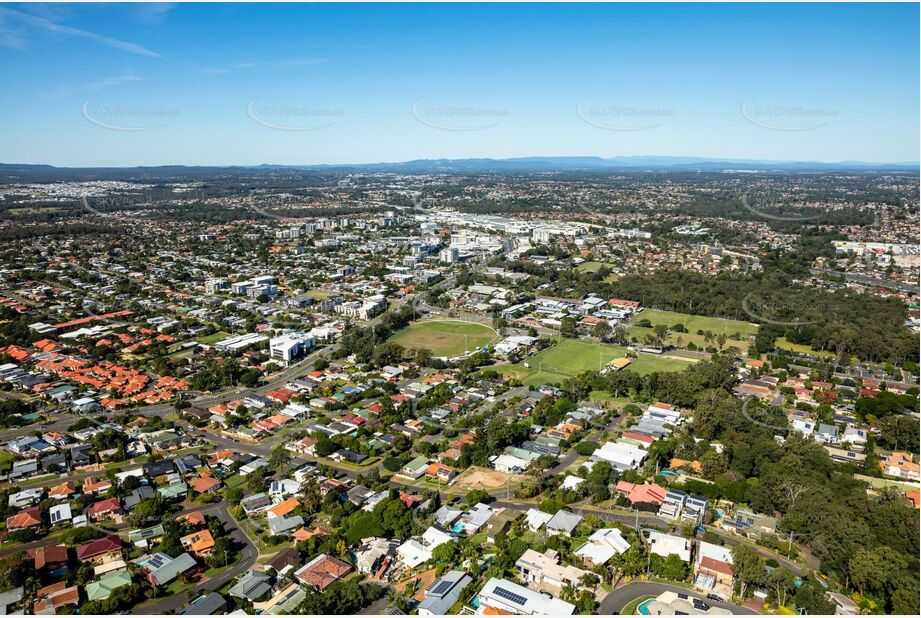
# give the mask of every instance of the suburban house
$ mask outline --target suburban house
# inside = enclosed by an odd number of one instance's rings
[[[582,520],[583,516],[564,510],[559,510],[546,524],[547,533],[552,535],[561,534],[571,536],[576,528]]]
[[[692,544],[690,540],[684,538],[655,531],[650,531],[647,539],[649,551],[664,558],[674,554],[684,561],[690,563],[691,557],[691,550]]]
[[[46,572],[52,575],[59,575],[66,571],[68,567],[68,552],[66,546],[62,545],[48,545],[28,550],[28,555],[32,558],[35,571],[40,574]]]
[[[400,542],[398,539],[389,539],[377,537],[362,539],[360,546],[354,551],[355,565],[359,572],[365,574],[372,574],[376,572],[386,560],[394,557]]]
[[[463,571],[453,570],[445,573],[431,584],[424,592],[424,598],[417,608],[418,615],[438,616],[448,614],[450,609],[460,600],[460,596],[465,587],[473,581],[471,577]]]
[[[532,507],[526,513],[526,519],[529,530],[533,532],[537,532],[553,518],[553,515],[544,512]]]
[[[566,586],[577,588],[581,586],[580,579],[590,572],[570,565],[561,565],[558,552],[549,548],[542,554],[532,549],[527,549],[514,564],[519,571],[519,575],[529,588],[539,591],[545,590],[557,594]]]
[[[921,478],[921,465],[914,462],[910,453],[904,452],[894,452],[886,456],[881,457],[879,462],[880,468],[884,474],[896,477],[901,479],[917,481]]]
[[[457,472],[453,467],[437,462],[428,465],[424,473],[428,477],[443,481],[451,481],[456,476]]]
[[[352,569],[351,565],[326,554],[321,554],[293,573],[295,578],[304,584],[315,588],[322,592],[332,584],[349,573]]]
[[[17,530],[40,527],[42,525],[41,512],[38,506],[33,508],[25,509],[7,518],[6,530]]]
[[[243,574],[236,583],[226,592],[231,596],[244,599],[251,602],[255,602],[269,593],[272,589],[272,576],[250,569]]]
[[[748,536],[760,537],[761,533],[775,533],[778,525],[777,518],[757,513],[749,509],[738,508],[733,516],[724,516],[721,522],[723,528],[741,534]]]
[[[119,498],[113,498],[96,502],[88,507],[86,514],[92,521],[100,521],[112,517],[121,513],[121,504]]]
[[[209,530],[201,530],[180,538],[180,542],[183,548],[200,558],[210,555],[215,545],[215,542]]]
[[[575,550],[574,554],[578,557],[590,568],[606,564],[612,558],[627,551],[630,547],[629,543],[624,539],[620,530],[616,528],[603,528],[595,531],[584,544]]]
[[[82,563],[87,562],[94,564],[102,564],[122,559],[122,551],[123,543],[120,537],[116,535],[111,535],[83,544],[77,547],[76,555],[78,561]]]
[[[571,615],[575,613],[575,606],[569,603],[549,596],[507,580],[492,577],[477,594],[478,605],[475,609],[476,615],[500,615],[505,614],[528,615]]]
[[[652,504],[661,506],[665,500],[666,494],[666,489],[656,484],[636,484],[623,481],[618,481],[615,488],[617,492],[625,496],[630,502],[632,506],[641,503]]]
[[[732,554],[729,548],[701,541],[699,544],[694,564],[695,580],[695,587],[701,590],[708,591],[714,590],[727,598],[731,596],[733,575],[732,564]]]
[[[163,586],[168,584],[181,574],[189,572],[199,567],[196,561],[189,553],[185,552],[174,558],[162,553],[156,553],[145,567],[149,570],[147,578],[151,585],[158,586]]]
[[[68,605],[77,606],[80,600],[79,586],[74,586],[68,587],[65,581],[61,581],[39,589],[36,593],[36,600],[33,605],[33,612],[35,615],[48,614],[56,614],[58,609]]]
[[[623,443],[619,442],[608,442],[603,445],[594,451],[591,457],[593,461],[607,461],[620,472],[634,469],[640,466],[647,456],[646,450]]]

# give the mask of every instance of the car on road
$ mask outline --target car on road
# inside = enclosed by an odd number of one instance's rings
[[[713,601],[719,602],[723,602],[723,598],[719,595],[714,593],[710,593],[706,595],[706,599]]]

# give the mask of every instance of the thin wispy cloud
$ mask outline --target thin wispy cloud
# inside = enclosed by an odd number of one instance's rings
[[[322,64],[329,61],[324,58],[302,58],[286,60],[265,62],[239,62],[234,64],[227,68],[207,68],[202,70],[202,75],[225,75],[244,70],[260,68],[294,68],[306,66]]]
[[[324,58],[306,58],[302,59],[298,59],[282,61],[279,66],[293,67],[306,66],[311,65],[322,64],[328,62],[328,60]]]
[[[93,32],[56,23],[48,19],[6,8],[0,6],[0,17],[4,24],[15,22],[32,29],[59,35],[79,38],[109,47],[130,53],[152,58],[164,58],[161,54],[135,43],[121,40],[98,34]],[[19,32],[19,38],[13,37],[0,38],[0,43],[27,44],[24,32],[21,28]]]
[[[27,48],[28,42],[23,30],[12,27],[0,16],[0,46],[8,48],[21,50]]]
[[[124,76],[115,77],[90,83],[85,86],[85,89],[92,92],[97,91],[131,82],[143,81],[141,77],[132,74],[122,75]]]
[[[166,18],[178,5],[178,3],[151,3],[141,2],[130,4],[131,8],[133,9],[138,20],[146,24],[157,25],[163,22]]]
[[[111,88],[134,82],[143,81],[141,77],[130,73],[123,75],[90,82],[76,87],[63,87],[56,90],[50,94],[50,98],[61,98],[79,94],[84,95],[99,92]]]

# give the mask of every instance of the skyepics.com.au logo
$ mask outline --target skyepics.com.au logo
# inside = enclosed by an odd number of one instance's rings
[[[96,104],[90,99],[86,99],[81,106],[81,114],[88,121],[97,126],[108,130],[126,132],[142,132],[158,129],[166,126],[179,116],[179,110],[174,108],[156,106],[134,105],[112,105]]]
[[[754,97],[750,97],[741,103],[740,112],[743,118],[750,123],[764,129],[782,132],[801,132],[819,129],[828,125],[830,119],[837,117],[840,113],[837,109],[825,107],[810,107],[794,105],[766,104],[755,103]]]
[[[796,327],[819,323],[825,311],[824,307],[815,305],[811,298],[799,297],[795,299],[789,299],[778,297],[769,297],[757,291],[752,291],[742,298],[741,305],[744,312],[755,321],[759,323],[783,327]]]
[[[412,102],[410,109],[411,115],[420,123],[430,128],[444,131],[459,132],[468,132],[479,131],[493,128],[501,124],[502,120],[510,116],[509,110],[505,108],[464,105],[424,105],[425,97],[419,97]]]
[[[338,120],[345,116],[344,110],[340,108],[332,108],[282,104],[280,105],[258,104],[260,97],[255,97],[246,104],[246,114],[254,122],[266,128],[288,132],[304,132],[321,130],[333,126]]]
[[[578,102],[576,109],[577,116],[588,125],[605,130],[619,132],[635,132],[651,130],[663,126],[667,120],[674,116],[674,110],[670,108],[633,106],[614,104],[607,105],[590,102],[591,97],[587,97]]]
[[[288,195],[278,197],[266,196],[257,196],[255,192],[250,192],[239,204],[241,213],[250,213],[254,212],[265,218],[274,220],[284,224],[292,224],[297,225],[305,218],[291,215],[289,211],[294,204],[292,204]]]
[[[767,199],[755,200],[751,195],[751,190],[746,190],[742,195],[740,199],[741,203],[744,209],[759,217],[773,221],[784,222],[806,222],[816,219],[821,215],[784,214],[795,208],[793,205],[774,199]]]
[[[144,217],[144,212],[149,210],[152,206],[148,203],[143,203],[138,199],[125,196],[106,196],[95,198],[92,202],[84,195],[81,200],[83,210],[93,215],[123,222],[126,221],[151,223]]]

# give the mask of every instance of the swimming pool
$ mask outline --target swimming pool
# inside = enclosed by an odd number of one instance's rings
[[[665,476],[677,476],[679,475],[675,472],[668,470],[664,470],[659,472],[660,475]]]
[[[637,610],[640,614],[645,615],[650,615],[650,612],[647,606],[656,599],[648,599],[642,603],[637,606]]]

